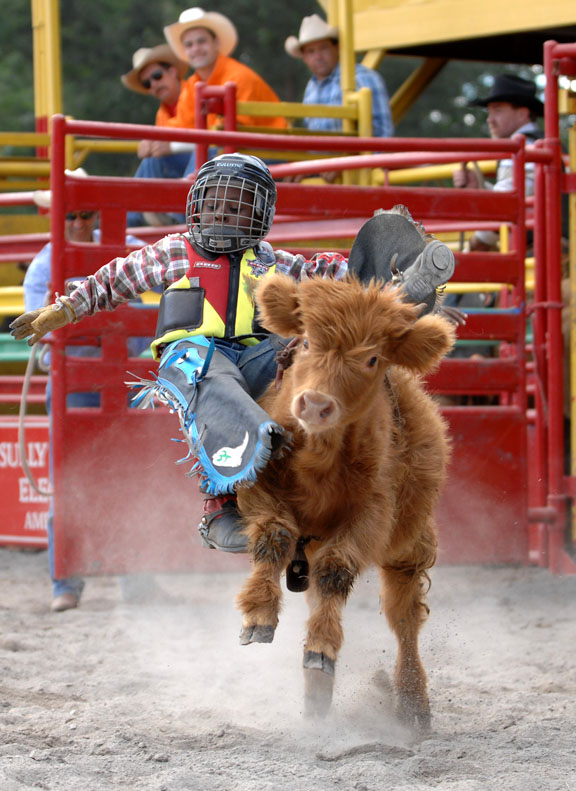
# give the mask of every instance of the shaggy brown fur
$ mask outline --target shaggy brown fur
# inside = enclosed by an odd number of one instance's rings
[[[253,559],[252,571],[237,599],[243,614],[243,642],[269,641],[277,624],[281,601],[280,575],[293,558],[298,537],[313,537],[305,551],[310,564],[308,600],[310,611],[304,655],[308,712],[324,713],[330,704],[334,664],[343,640],[341,617],[343,606],[357,576],[372,564],[381,569],[383,610],[399,644],[395,679],[400,713],[404,719],[424,727],[430,722],[426,678],[418,653],[418,632],[427,614],[425,595],[426,572],[435,562],[437,548],[432,516],[444,478],[449,450],[445,426],[432,400],[424,391],[418,377],[434,368],[453,345],[453,328],[437,315],[418,318],[418,309],[401,301],[397,291],[372,284],[366,288],[353,278],[343,282],[315,279],[297,285],[279,274],[265,279],[256,293],[263,326],[284,337],[298,336],[301,340],[292,366],[285,372],[280,391],[271,386],[261,403],[271,416],[294,434],[292,453],[269,464],[253,487],[239,491],[239,504],[246,523]]]

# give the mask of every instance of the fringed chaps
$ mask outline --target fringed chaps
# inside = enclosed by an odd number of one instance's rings
[[[234,363],[216,349],[213,344],[203,345],[200,338],[196,341],[182,340],[168,345],[163,352],[157,378],[126,383],[139,391],[133,398],[134,405],[142,409],[154,405],[154,399],[178,414],[184,439],[190,451],[179,463],[194,461],[188,476],[199,476],[201,491],[215,495],[231,493],[238,485],[250,486],[272,456],[277,456],[287,437],[284,428],[273,421],[248,394],[244,378]]]

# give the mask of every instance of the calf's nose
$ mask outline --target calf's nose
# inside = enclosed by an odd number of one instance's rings
[[[338,408],[335,399],[328,395],[312,390],[306,390],[301,393],[294,399],[293,406],[293,413],[298,420],[309,425],[320,426],[324,426],[332,424],[337,419],[338,413]]]

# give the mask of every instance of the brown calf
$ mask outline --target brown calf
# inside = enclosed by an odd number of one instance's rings
[[[397,290],[372,284],[366,288],[354,279],[342,282],[314,279],[299,284],[279,274],[265,279],[256,293],[263,326],[284,337],[297,336],[300,340],[293,364],[286,372],[278,392],[271,386],[261,403],[271,416],[293,433],[293,452],[269,464],[252,488],[239,490],[239,502],[251,548],[253,569],[237,598],[243,616],[242,643],[271,642],[278,619],[281,600],[280,575],[293,559],[297,546],[300,559],[291,565],[300,581],[309,562],[308,619],[304,658],[307,714],[324,714],[330,705],[335,664],[343,639],[340,614],[357,576],[373,564],[381,570],[383,610],[399,644],[395,678],[399,712],[405,721],[427,728],[430,720],[425,673],[418,654],[418,633],[427,613],[425,594],[426,572],[435,562],[436,552],[433,513],[445,475],[449,449],[444,422],[417,377],[431,370],[453,346],[453,329],[443,318],[427,315],[417,320],[419,309],[400,301]]]

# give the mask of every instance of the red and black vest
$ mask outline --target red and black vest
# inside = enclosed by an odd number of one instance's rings
[[[154,359],[160,359],[159,346],[181,339],[201,335],[208,337],[223,338],[252,334],[255,309],[254,294],[258,279],[275,271],[275,264],[269,265],[262,263],[252,248],[246,250],[240,260],[234,261],[227,253],[211,261],[197,252],[185,237],[189,266],[185,275],[166,289],[161,299],[155,340],[150,344]],[[246,345],[255,345],[259,339],[248,337],[239,341]]]

